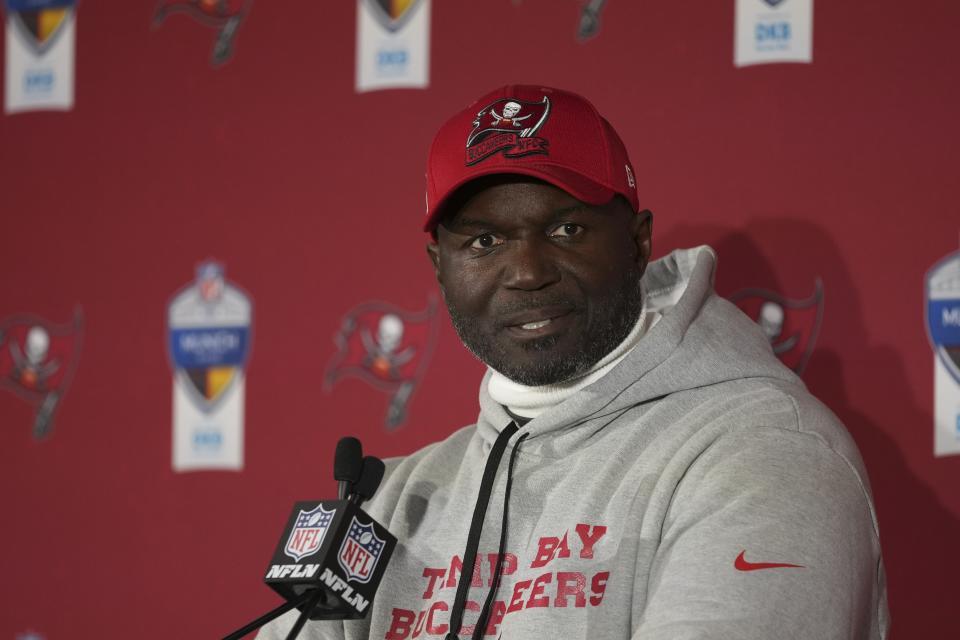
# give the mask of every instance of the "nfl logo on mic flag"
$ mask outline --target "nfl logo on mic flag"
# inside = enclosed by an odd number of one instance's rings
[[[298,562],[307,556],[312,555],[319,550],[335,511],[326,511],[321,504],[311,511],[301,511],[291,532],[284,550],[286,554]]]
[[[369,582],[381,556],[385,541],[377,536],[372,523],[362,524],[354,517],[338,554],[338,563],[345,573],[348,579],[363,583]]]
[[[396,538],[353,503],[345,500],[296,503],[266,572],[264,582],[287,600],[294,600],[307,589],[320,588],[326,594],[310,615],[311,619],[364,618],[396,544]]]

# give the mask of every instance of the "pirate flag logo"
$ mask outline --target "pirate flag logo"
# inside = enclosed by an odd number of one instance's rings
[[[421,0],[366,0],[378,22],[387,30],[391,32],[399,31],[409,20],[414,14],[417,7],[422,4]]]
[[[82,340],[83,320],[82,312],[78,307],[71,322],[57,326],[35,315],[17,315],[0,320],[0,386],[14,393],[35,407],[36,411],[33,429],[34,438],[41,441],[52,432],[54,414],[74,375],[78,362]]]
[[[823,314],[823,283],[818,277],[814,285],[814,292],[808,297],[800,300],[790,299],[771,291],[760,289],[744,289],[730,296],[730,301],[737,305],[743,312],[759,324],[769,340],[774,352],[783,363],[799,375],[802,373],[814,349],[821,325]]]
[[[383,551],[386,541],[377,536],[372,523],[361,524],[354,515],[338,554],[338,563],[348,579],[360,583],[367,583],[371,580],[374,571]]]
[[[249,12],[253,0],[160,0],[153,19],[153,27],[158,28],[171,13],[186,13],[201,23],[218,30],[210,60],[211,66],[217,67],[225,63],[232,57],[234,39],[242,21]]]
[[[53,46],[64,27],[69,21],[75,9],[76,0],[7,0],[9,15],[23,39],[38,56],[43,54]]]
[[[583,41],[589,40],[598,34],[600,27],[600,21],[601,13],[607,0],[589,0],[584,7],[581,14],[577,35],[578,40]]]
[[[926,317],[927,333],[932,347],[937,356],[956,382],[960,385],[960,250],[946,257],[934,265],[928,272],[925,279]]]
[[[523,101],[510,98],[502,98],[488,105],[478,112],[466,142],[466,165],[473,165],[501,151],[505,157],[514,158],[534,154],[548,154],[548,140],[535,136],[549,117],[551,106],[549,98],[545,95],[540,102]]]
[[[407,407],[414,392],[425,372],[437,340],[436,299],[431,296],[425,309],[419,312],[408,312],[386,302],[369,302],[358,305],[344,316],[334,340],[337,349],[327,366],[324,378],[324,389],[329,392],[338,381],[348,377],[356,377],[391,395],[385,421],[387,428],[394,430],[406,420]]]
[[[321,504],[309,511],[300,510],[285,546],[284,553],[298,562],[304,558],[317,552],[320,548],[335,513],[335,510],[325,510]]]

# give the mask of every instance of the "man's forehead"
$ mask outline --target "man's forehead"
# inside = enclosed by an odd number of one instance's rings
[[[590,207],[571,194],[551,184],[535,178],[519,175],[496,175],[476,180],[470,183],[457,192],[449,204],[441,222],[444,227],[469,225],[494,217],[507,217],[535,211],[545,214]]]

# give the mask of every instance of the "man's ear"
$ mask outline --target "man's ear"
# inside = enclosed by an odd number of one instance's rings
[[[642,272],[645,271],[646,266],[650,258],[652,249],[652,221],[653,215],[651,211],[647,210],[642,210],[636,214],[636,218],[633,222],[632,234],[637,250],[637,262]]]
[[[440,283],[440,267],[439,244],[435,241],[427,242],[426,249],[434,269],[436,279]]]

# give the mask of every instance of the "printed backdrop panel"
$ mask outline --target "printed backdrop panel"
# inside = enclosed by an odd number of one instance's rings
[[[956,362],[957,293],[948,258],[958,252],[959,42],[954,33],[960,6],[944,0],[916,4],[881,0],[869,4],[775,0],[690,3],[572,0],[292,2],[168,0],[144,3],[63,2],[61,45],[70,42],[71,110],[35,110],[0,115],[0,502],[3,506],[1,640],[217,638],[278,603],[261,579],[293,502],[333,498],[332,449],[344,434],[360,437],[367,452],[384,457],[408,453],[475,420],[481,366],[461,347],[446,315],[423,244],[424,162],[435,127],[474,98],[508,81],[556,85],[586,94],[621,133],[631,153],[642,205],[655,211],[654,252],[709,242],[720,254],[717,288],[760,324],[777,352],[851,429],[871,475],[888,574],[894,638],[952,638],[960,560],[960,468]],[[388,24],[422,30],[406,59],[393,48],[358,78],[358,9],[386,12]],[[197,303],[171,319],[171,304],[183,288],[216,298],[218,278],[191,279],[213,260],[237,288],[238,316],[216,318],[217,305]],[[753,9],[752,51],[735,49],[738,5]],[[20,41],[2,44],[5,71],[21,63]],[[4,104],[20,104],[22,83],[6,78]],[[395,41],[370,30],[361,53]],[[934,273],[940,298],[927,295]],[[33,74],[35,90],[52,76]]]

